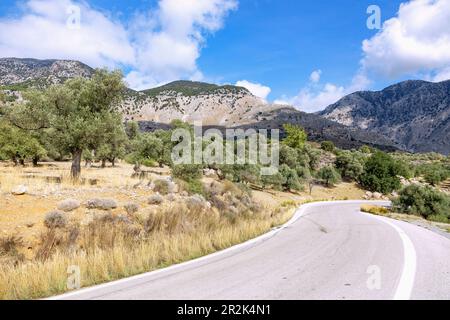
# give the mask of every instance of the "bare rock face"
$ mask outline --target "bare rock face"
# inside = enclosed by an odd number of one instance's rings
[[[400,148],[414,152],[437,152],[450,155],[450,80],[437,83],[422,81],[407,81],[399,83],[377,92],[358,92],[348,95],[318,114],[324,117],[354,129],[360,129],[384,135],[398,144]]]
[[[81,204],[78,200],[72,199],[67,199],[58,203],[57,208],[58,210],[66,212],[70,212],[75,210],[79,208],[81,205]]]
[[[93,199],[88,201],[86,207],[89,209],[108,210],[116,209],[118,206],[117,202],[113,199]]]
[[[24,195],[28,192],[28,188],[24,185],[20,185],[15,187],[14,187],[11,192],[13,195],[17,196]]]

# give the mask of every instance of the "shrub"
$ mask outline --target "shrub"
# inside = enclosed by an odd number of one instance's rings
[[[168,195],[166,194],[170,193],[170,182],[164,179],[154,180],[154,186],[153,191],[154,191],[163,195]]]
[[[331,141],[323,141],[321,144],[321,149],[328,152],[334,152],[336,147],[335,146],[333,142]]]
[[[341,180],[341,176],[337,170],[330,166],[326,167],[321,168],[317,174],[317,175],[319,179],[323,180],[326,185],[326,186],[331,187],[333,186]]]
[[[201,178],[202,174],[202,167],[201,165],[191,164],[185,164],[181,165],[176,165],[172,166],[172,173],[173,177],[186,181],[193,180]]]
[[[359,179],[362,186],[367,189],[373,192],[379,192],[385,194],[391,193],[392,191],[399,190],[401,186],[400,180],[398,176],[402,173],[402,169],[398,161],[396,161],[388,154],[382,152],[378,152],[374,154],[366,161],[363,172]]]
[[[400,212],[409,214],[420,215],[425,218],[429,218],[434,216],[449,217],[450,215],[450,196],[436,190],[428,186],[424,187],[416,185],[411,185],[400,191],[398,198],[394,200],[394,208]]]
[[[157,194],[156,195],[152,195],[148,200],[148,204],[153,205],[158,205],[162,204],[163,200],[163,197],[161,195]]]
[[[47,214],[44,220],[44,224],[47,228],[52,229],[54,229],[63,228],[67,226],[67,218],[65,214],[63,212],[59,211],[54,211]]]

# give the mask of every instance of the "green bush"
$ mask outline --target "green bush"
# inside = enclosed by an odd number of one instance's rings
[[[298,176],[296,170],[291,168],[285,164],[283,164],[280,168],[280,174],[282,175],[284,183],[282,185],[283,189],[287,191],[291,190],[295,190],[300,191],[303,189]]]
[[[363,165],[352,153],[348,152],[341,152],[337,157],[335,163],[336,167],[339,171],[342,177],[343,178],[350,181],[357,181],[360,176],[363,173],[364,169]]]
[[[400,178],[398,176],[402,174],[404,170],[398,161],[394,160],[391,156],[383,152],[379,151],[372,155],[366,162],[364,166],[364,170],[360,178],[360,183],[364,188],[374,192],[380,192],[384,194],[390,193],[401,188]]]
[[[201,178],[202,176],[202,165],[192,164],[185,164],[181,165],[173,165],[172,168],[172,174],[174,178],[177,178],[186,181],[196,180]]]
[[[416,215],[420,215],[425,218],[432,218],[443,217],[450,218],[450,196],[436,190],[428,186],[423,187],[416,185],[412,185],[405,188],[399,193],[399,197],[394,200],[393,204],[395,209],[403,213]]]
[[[321,149],[328,152],[334,152],[336,148],[333,142],[331,141],[323,141],[321,144]]]

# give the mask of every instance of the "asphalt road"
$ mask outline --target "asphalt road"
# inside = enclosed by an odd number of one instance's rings
[[[219,253],[170,268],[70,293],[55,299],[171,299],[180,300],[215,299],[219,300],[236,299],[285,299],[289,300],[310,299],[450,299],[450,240],[433,232],[407,223],[361,213],[359,209],[362,202],[335,202],[313,204],[302,207],[287,225],[262,237]]]

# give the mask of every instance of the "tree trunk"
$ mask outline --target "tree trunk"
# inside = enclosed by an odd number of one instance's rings
[[[21,166],[25,166],[25,160],[24,159],[20,159],[19,162]]]
[[[104,168],[106,167],[106,161],[104,158],[102,161],[101,167]]]
[[[32,160],[33,166],[36,167],[38,166],[39,158],[38,157],[34,157]]]
[[[114,157],[111,161],[112,165],[112,167],[115,167],[115,163],[116,159]]]
[[[72,152],[72,161],[71,172],[71,176],[73,179],[77,179],[80,177],[81,171],[81,166],[82,150],[76,150]]]

